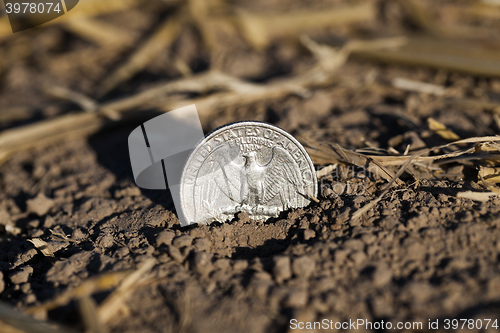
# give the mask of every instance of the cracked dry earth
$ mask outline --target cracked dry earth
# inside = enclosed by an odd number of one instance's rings
[[[487,203],[455,198],[458,191],[482,189],[471,167],[456,180],[423,176],[417,183],[405,178],[406,185],[388,193],[376,207],[356,221],[349,218],[353,212],[375,198],[384,182],[374,177],[358,178],[347,172],[331,175],[323,182],[320,201],[305,208],[282,213],[279,218],[264,223],[253,221],[241,212],[229,223],[180,227],[168,192],[141,190],[133,184],[125,140],[133,127],[102,131],[89,139],[77,139],[19,154],[0,167],[0,215],[5,224],[19,228],[21,235],[2,234],[0,241],[0,299],[22,308],[42,304],[91,277],[110,272],[136,269],[148,259],[155,258],[156,263],[145,283],[138,284],[125,302],[129,314],[112,318],[111,332],[287,332],[291,318],[304,321],[364,319],[374,321],[426,321],[437,318],[496,318],[500,309],[500,198],[492,197]],[[334,128],[329,138],[345,146],[357,146],[360,133],[377,141],[399,133],[389,132],[391,115],[398,115],[401,107],[381,102],[371,112],[337,97],[340,89],[316,91],[310,99],[288,98],[281,108],[271,104],[263,114],[248,109],[237,117],[220,115],[219,122],[252,118],[270,121],[295,134],[299,126],[311,131],[317,128]],[[75,302],[47,312],[48,318],[76,328],[83,327]],[[326,185],[334,182],[362,184],[365,192],[338,195]],[[455,119],[455,130],[467,132],[472,126],[466,117],[457,116],[456,110],[443,110],[440,117]],[[40,238],[47,242],[55,257],[44,257],[27,239]],[[413,130],[400,125],[399,132],[405,137],[412,137]],[[93,295],[98,304],[107,296],[105,292]],[[410,93],[392,98],[418,98]],[[316,111],[306,120],[300,113]],[[426,119],[417,112],[413,119]],[[216,125],[204,122],[205,129]],[[364,98],[367,105],[374,100]],[[439,140],[431,135],[427,140]]]

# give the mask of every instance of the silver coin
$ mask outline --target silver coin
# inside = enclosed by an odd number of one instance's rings
[[[180,196],[183,214],[188,223],[209,223],[213,221],[223,222],[232,219],[237,212],[246,212],[252,219],[263,220],[278,216],[280,212],[293,208],[304,207],[310,203],[309,195],[316,196],[318,187],[314,166],[309,156],[301,144],[284,130],[269,124],[250,121],[229,124],[214,131],[198,144],[191,154],[185,165],[181,179]]]

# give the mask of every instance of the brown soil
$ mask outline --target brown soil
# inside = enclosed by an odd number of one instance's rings
[[[320,201],[305,208],[284,212],[280,217],[261,224],[240,213],[232,222],[180,228],[169,192],[138,189],[134,183],[127,150],[127,136],[141,121],[103,130],[89,138],[81,138],[20,152],[0,167],[0,223],[12,223],[21,229],[21,235],[0,234],[0,299],[22,309],[49,301],[60,293],[92,277],[109,272],[134,269],[150,258],[157,258],[150,282],[137,286],[126,302],[129,314],[110,321],[111,332],[276,332],[289,330],[291,318],[305,321],[364,319],[372,321],[423,321],[425,329],[429,319],[478,318],[496,319],[500,309],[500,198],[495,196],[485,203],[455,197],[458,191],[483,190],[473,164],[450,168],[445,176],[426,174],[416,182],[409,174],[402,177],[406,184],[389,192],[377,206],[355,222],[350,214],[377,197],[385,182],[375,177],[357,178],[350,169],[322,180]],[[442,85],[453,90],[456,97],[500,97],[500,80],[422,68],[413,68],[351,60],[337,72],[347,81],[311,91],[308,96],[291,96],[224,111],[202,121],[206,133],[225,123],[241,120],[258,120],[272,123],[293,134],[305,134],[352,149],[373,145],[384,149],[391,145],[402,152],[413,139],[428,148],[446,142],[426,128],[430,115],[462,137],[489,135],[499,132],[491,114],[469,108],[446,107],[438,103],[441,97],[399,90],[388,85],[393,78],[400,77]],[[0,90],[0,108],[6,111],[0,121],[0,128],[7,129],[66,113],[76,106],[52,100],[39,93],[38,84],[49,80],[93,96],[93,88],[124,55],[97,47],[64,31],[59,25],[30,30],[17,39],[32,46],[34,55],[16,61],[3,73]],[[221,68],[227,73],[264,82],[273,77],[299,72],[315,61],[306,51],[284,41],[263,53],[252,51],[242,41],[228,42],[234,57]],[[183,33],[169,56],[168,50],[145,70],[111,94],[116,98],[148,87],[157,81],[180,77],[168,57],[183,57],[197,72],[207,69],[198,34],[188,30]],[[83,325],[75,301],[48,312],[48,318],[81,330]],[[108,21],[119,26],[133,20],[136,34],[146,34],[155,13],[131,9],[125,23],[114,13]],[[405,20],[396,15],[356,28],[400,31]],[[55,258],[44,257],[27,239],[43,238],[55,254]],[[347,191],[338,195],[331,188],[336,183],[355,185],[364,192]],[[354,32],[340,27],[334,34],[344,37]],[[265,3],[266,8],[282,11],[282,4]],[[367,82],[386,84],[386,89],[373,89]],[[98,304],[109,294],[99,293],[92,295]],[[67,235],[67,241],[55,234]]]

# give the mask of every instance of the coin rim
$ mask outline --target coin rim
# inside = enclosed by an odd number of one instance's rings
[[[278,132],[288,138],[297,145],[305,157],[312,171],[314,187],[313,195],[317,198],[318,184],[316,174],[316,170],[314,169],[314,165],[309,155],[301,143],[291,135],[291,134],[279,127],[265,122],[255,121],[240,121],[223,125],[215,129],[205,136],[206,137],[198,143],[189,156],[184,165],[180,181],[180,192],[181,210],[185,220],[190,224],[204,224],[201,222],[188,221],[185,213],[185,204],[183,199],[184,195],[183,185],[188,165],[189,165],[193,157],[200,148],[222,130],[225,130],[234,127],[244,126],[243,124],[257,125],[269,128]]]

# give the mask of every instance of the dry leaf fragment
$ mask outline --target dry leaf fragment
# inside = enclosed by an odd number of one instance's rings
[[[478,201],[484,202],[488,201],[491,196],[499,195],[497,193],[493,192],[482,192],[464,191],[466,192],[461,192],[457,193],[457,197],[460,198],[470,199]]]
[[[492,183],[500,183],[500,167],[494,167],[480,166],[479,169],[478,175],[484,179],[484,180],[489,182]]]
[[[325,72],[330,72],[342,66],[353,52],[357,51],[368,50],[391,49],[399,48],[407,43],[407,39],[404,37],[397,37],[383,38],[371,40],[351,40],[346,43],[340,48],[335,48],[331,46],[319,44],[306,35],[301,35],[300,38],[301,43],[313,54],[318,61],[320,65]]]
[[[92,42],[96,43],[102,47],[110,49],[121,49],[125,46],[129,46],[137,37],[130,31],[125,31],[106,22],[82,16],[83,17],[75,17],[74,19],[65,21],[65,27],[72,32]]]
[[[136,286],[138,282],[145,278],[145,275],[153,268],[156,263],[156,259],[150,259],[142,264],[137,270],[129,275],[123,280],[118,288],[106,298],[106,300],[99,306],[98,313],[99,318],[103,323],[107,323],[116,316],[116,314],[123,310],[125,306],[125,300],[129,297],[131,292]]]
[[[39,250],[44,256],[51,257],[55,257],[55,256],[52,251],[49,247],[47,242],[44,241],[39,238],[34,238],[30,240],[27,240],[32,243],[38,251]]]
[[[489,142],[491,143],[484,142],[486,143],[481,143],[477,145],[476,144],[475,151],[478,152],[500,152],[500,145],[493,143]]]
[[[412,155],[393,177],[391,181],[387,185],[382,193],[378,197],[367,204],[353,213],[352,217],[353,221],[357,219],[372,208],[376,206],[376,205],[384,196],[384,195],[388,193],[394,183],[399,180],[399,177],[409,168],[412,163],[419,155],[418,154]]]
[[[99,318],[97,310],[97,306],[94,300],[88,294],[78,300],[79,309],[85,326],[87,328],[87,332],[98,333],[107,333],[108,331]]]
[[[93,99],[85,95],[60,86],[46,85],[42,87],[44,93],[52,97],[70,101],[78,105],[85,111],[90,112],[94,112],[98,110],[99,106],[97,102]]]
[[[54,237],[59,238],[67,242],[71,242],[75,243],[78,242],[70,238],[62,233],[57,232],[50,229],[49,230]]]
[[[318,200],[315,196],[308,192],[307,195],[310,199],[317,203],[321,202],[319,200],[319,198]]]
[[[429,129],[433,131],[444,139],[447,140],[451,141],[455,141],[460,140],[460,137],[456,134],[450,130],[443,124],[430,117],[429,119],[428,117],[428,123]]]
[[[77,287],[68,289],[61,294],[55,297],[54,299],[42,304],[27,309],[25,313],[32,314],[41,311],[48,311],[67,304],[74,299],[80,299],[95,293],[111,289],[123,280],[129,273],[128,271],[117,272],[107,273],[97,277],[90,278]]]
[[[383,166],[371,156],[364,155],[356,152],[345,149],[339,146],[335,147],[331,145],[322,144],[310,138],[299,136],[298,139],[304,146],[315,164],[341,163],[348,165],[354,165],[362,168],[390,182],[394,179],[394,173]],[[400,180],[396,178],[395,183],[399,185],[405,184]],[[408,156],[408,158],[404,157],[405,161],[412,157]]]
[[[475,146],[475,151],[478,153],[483,153],[483,155],[479,162],[483,166],[489,166],[491,167],[500,166],[500,157],[498,156],[500,153],[500,145],[495,143],[482,143]]]
[[[316,170],[316,175],[318,179],[319,179],[326,176],[331,173],[331,172],[337,168],[338,164],[331,164],[317,171]]]
[[[237,22],[244,38],[256,49],[261,50],[266,48],[270,43],[273,38],[278,38],[288,36],[297,36],[302,32],[334,26],[370,21],[374,20],[376,16],[376,7],[371,3],[367,2],[348,7],[334,8],[318,11],[298,11],[281,14],[270,14],[268,15],[248,13],[240,10],[237,18]]]
[[[380,61],[386,63],[397,63],[415,66],[422,66],[443,69],[456,72],[462,72],[489,77],[494,76],[500,76],[500,53],[498,49],[491,48],[487,48],[479,43],[461,40],[457,41],[436,38],[436,39],[416,37],[408,37],[408,43],[403,47],[398,49],[390,50],[373,49],[369,50],[353,50],[352,55],[358,58],[368,59]]]
[[[52,322],[48,322],[37,320],[19,311],[8,304],[0,302],[0,331],[4,332],[5,325],[3,323],[16,328],[23,332],[40,333],[74,333],[76,332],[72,329],[61,326]]]
[[[161,52],[168,48],[178,35],[181,27],[181,23],[179,19],[173,18],[169,18],[162,23],[158,29],[147,40],[126,62],[102,82],[101,89],[102,96],[112,90],[120,84],[127,81],[143,69]]]
[[[412,91],[430,94],[440,96],[444,95],[445,91],[444,87],[439,85],[431,84],[418,81],[406,79],[407,78],[396,78],[391,82],[394,87],[404,90]]]

